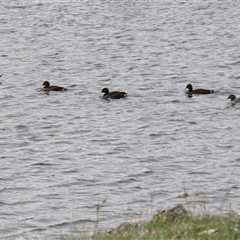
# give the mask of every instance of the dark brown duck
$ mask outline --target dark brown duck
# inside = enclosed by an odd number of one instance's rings
[[[46,80],[43,84],[44,87],[43,88],[44,91],[66,91],[67,89],[63,87],[55,86],[50,86],[50,83],[47,81]]]
[[[236,96],[232,94],[230,95],[229,95],[228,99],[232,100],[231,101],[231,104],[234,105],[237,103],[240,103],[240,97],[236,98]]]
[[[202,89],[194,89],[193,91],[193,88],[191,84],[189,84],[185,87],[189,89],[188,94],[209,94],[214,93],[214,90]]]
[[[103,98],[105,99],[112,98],[114,99],[118,99],[126,97],[127,93],[125,92],[121,92],[115,91],[109,92],[108,88],[103,88],[102,91],[103,94],[104,92]]]

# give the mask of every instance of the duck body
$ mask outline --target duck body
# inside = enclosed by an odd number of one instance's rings
[[[44,87],[43,88],[44,91],[66,91],[67,89],[63,87],[55,86],[50,86],[50,83],[47,81],[46,80],[43,84]]]
[[[214,90],[202,89],[194,89],[193,91],[193,88],[191,84],[189,84],[185,87],[189,89],[188,94],[191,94],[189,95],[194,94],[209,94],[214,93]]]
[[[103,94],[104,92],[103,98],[106,99],[112,98],[114,99],[118,99],[123,98],[127,96],[127,93],[125,92],[121,92],[115,91],[109,92],[108,88],[103,88],[102,91]]]
[[[231,104],[234,105],[237,103],[240,103],[240,97],[236,98],[236,96],[232,94],[230,95],[229,95],[228,99],[231,99]]]

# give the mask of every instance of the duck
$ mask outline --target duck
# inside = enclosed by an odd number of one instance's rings
[[[126,97],[127,93],[125,92],[121,92],[115,91],[109,92],[109,89],[107,88],[103,88],[102,91],[103,94],[104,92],[103,98],[106,99],[112,98],[114,99],[118,99]]]
[[[230,95],[229,96],[227,99],[231,99],[231,102],[229,102],[233,105],[237,104],[235,103],[240,103],[240,97],[236,98],[236,96],[232,94]]]
[[[50,83],[48,81],[44,81],[43,86],[44,86],[43,89],[45,91],[66,91],[67,89],[63,87],[55,86],[50,86]]]
[[[191,94],[189,95],[194,94],[209,94],[214,93],[214,90],[202,89],[194,89],[193,91],[193,88],[191,84],[189,84],[185,87],[189,89],[188,94]]]

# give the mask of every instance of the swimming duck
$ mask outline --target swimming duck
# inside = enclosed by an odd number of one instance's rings
[[[67,89],[63,87],[55,86],[50,86],[50,83],[47,81],[46,81],[42,84],[44,85],[43,90],[46,91],[66,91]]]
[[[233,105],[237,104],[235,103],[240,103],[240,97],[236,98],[236,96],[232,94],[230,95],[229,96],[227,99],[231,99],[231,102],[229,102]]]
[[[124,97],[128,94],[125,92],[116,92],[118,91],[109,92],[108,88],[103,88],[102,91],[103,94],[104,92],[103,98],[106,99],[111,98],[115,99],[119,99]]]
[[[189,84],[185,87],[189,89],[188,94],[209,94],[214,93],[214,90],[202,89],[194,89],[193,91],[193,88],[191,84]]]

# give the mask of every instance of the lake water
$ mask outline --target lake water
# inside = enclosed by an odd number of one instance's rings
[[[156,210],[171,207],[178,203],[187,203],[196,207],[202,204],[211,211],[216,211],[230,203],[232,209],[240,211],[240,156],[239,152],[240,130],[239,124],[240,106],[231,107],[227,98],[230,93],[240,96],[240,25],[239,21],[240,9],[237,1],[176,1],[138,0],[45,1],[12,1],[2,0],[0,8],[1,53],[0,84],[0,162],[1,166],[0,187],[0,238],[16,239],[21,236],[25,239],[47,239],[84,229],[91,234],[97,215],[97,205],[106,200],[105,206],[100,210],[99,229],[107,229],[125,221],[149,218]],[[129,92],[126,99],[106,101],[101,98],[102,87]],[[201,87],[215,90],[215,94],[189,97],[185,96],[185,86],[191,82],[195,88]],[[69,91],[45,93],[40,89],[46,79],[52,84],[67,87]],[[179,198],[186,190],[189,195],[188,199]]]

